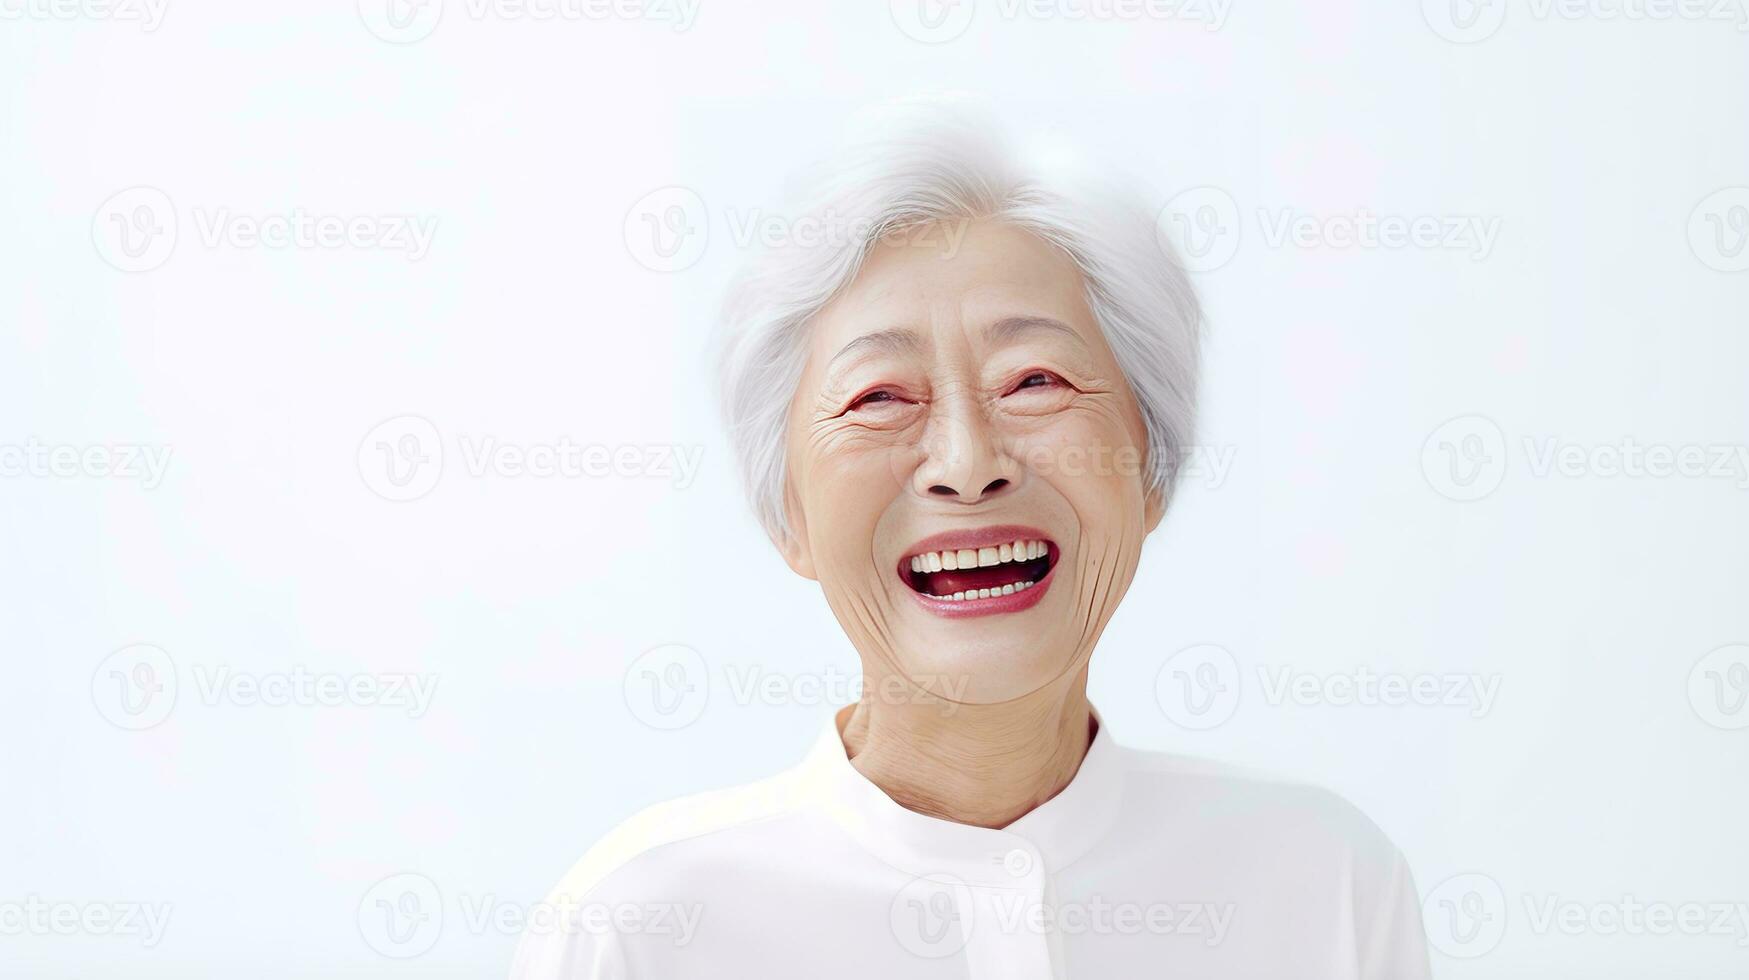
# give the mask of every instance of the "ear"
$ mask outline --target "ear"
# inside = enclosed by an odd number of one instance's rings
[[[809,542],[805,514],[791,487],[786,480],[784,499],[784,511],[788,528],[787,532],[772,534],[772,540],[791,569],[803,577],[812,580],[817,580]]]
[[[1145,534],[1151,534],[1159,525],[1162,521],[1166,510],[1167,496],[1166,491],[1162,488],[1156,487],[1146,491],[1144,505]]]

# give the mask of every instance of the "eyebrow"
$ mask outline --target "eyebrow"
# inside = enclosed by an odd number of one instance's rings
[[[1085,344],[1078,332],[1063,322],[1049,317],[1039,316],[1014,316],[999,320],[986,329],[986,337],[994,344],[1013,343],[1028,334],[1044,331],[1065,336],[1084,348]]]
[[[847,365],[855,361],[880,354],[914,353],[922,348],[922,341],[914,331],[895,327],[859,336],[845,344],[828,363],[826,371],[828,376],[836,372],[841,361]]]
[[[921,350],[925,344],[916,332],[907,328],[893,327],[856,337],[842,346],[827,364],[825,374],[829,378],[858,361],[879,355],[912,354]],[[1029,334],[1045,332],[1066,337],[1084,350],[1087,346],[1077,331],[1060,320],[1044,316],[1021,315],[1006,317],[991,324],[985,331],[986,337],[994,344],[1013,343]]]

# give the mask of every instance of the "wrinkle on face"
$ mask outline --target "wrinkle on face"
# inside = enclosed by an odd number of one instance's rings
[[[877,247],[855,280],[815,321],[807,367],[792,404],[788,476],[809,565],[835,615],[864,660],[865,683],[894,674],[924,689],[940,688],[939,678],[967,675],[970,699],[1016,698],[1084,668],[1093,647],[1133,576],[1146,526],[1143,455],[1147,442],[1139,408],[1086,302],[1084,282],[1067,256],[1017,228],[986,222],[972,225],[951,260],[902,245]],[[1031,610],[972,619],[944,620],[920,607],[896,569],[907,548],[930,533],[1014,523],[1047,531],[1061,551],[1049,592]],[[1015,385],[1041,369],[1063,385]],[[1132,468],[1117,464],[1126,452],[1138,462]],[[982,493],[1000,474],[1000,492]]]

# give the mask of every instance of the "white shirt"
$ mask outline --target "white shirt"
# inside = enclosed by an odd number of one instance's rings
[[[851,765],[833,717],[801,764],[768,780],[657,805],[629,819],[590,851],[560,884],[520,941],[512,980],[747,978],[976,978],[982,980],[1185,978],[1424,980],[1429,974],[1416,891],[1402,854],[1361,812],[1328,791],[1256,778],[1223,766],[1120,747],[1102,722],[1076,776],[1058,795],[1001,830],[931,818],[899,806]]]

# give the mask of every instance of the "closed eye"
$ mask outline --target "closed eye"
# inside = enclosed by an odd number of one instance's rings
[[[887,388],[880,388],[865,393],[852,400],[846,410],[853,411],[872,408],[877,409],[889,406],[894,403],[902,403],[907,401],[897,393]]]

